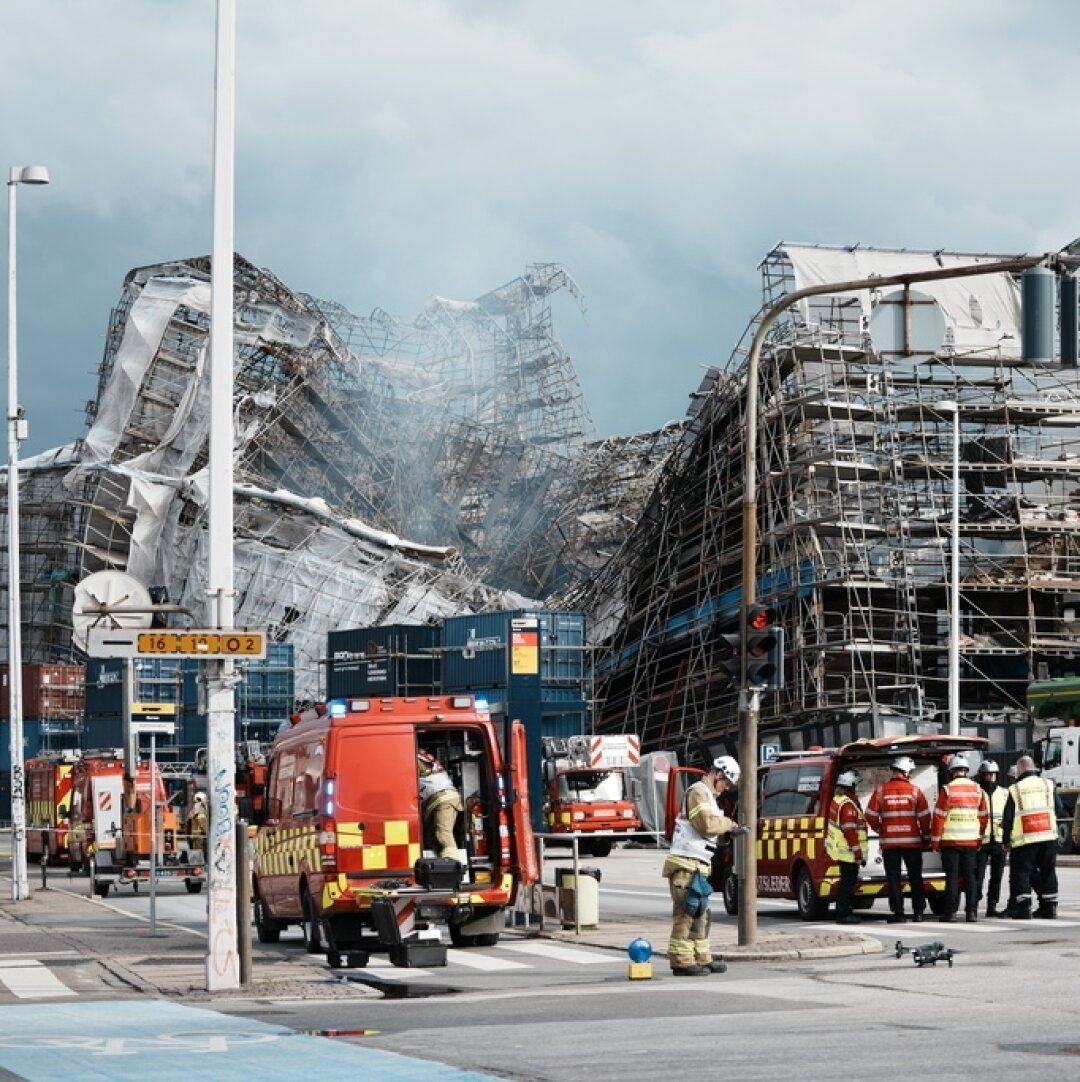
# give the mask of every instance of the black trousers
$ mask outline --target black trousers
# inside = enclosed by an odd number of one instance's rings
[[[852,899],[859,877],[860,865],[853,861],[840,861],[839,866],[840,873],[835,905],[835,914],[838,919],[852,914]]]
[[[1000,899],[1001,888],[1006,860],[1006,853],[1001,842],[992,842],[979,847],[976,863],[976,877],[979,888],[978,892],[980,902],[984,894],[983,887],[988,866],[989,868],[989,879],[985,893],[988,908],[996,908]]]
[[[946,913],[954,914],[958,911],[960,880],[962,876],[964,887],[966,913],[977,913],[979,895],[976,875],[977,847],[942,846],[940,852],[943,869],[946,877]]]
[[[925,911],[926,903],[923,876],[923,856],[921,848],[911,848],[883,848],[881,852],[884,869],[886,875],[890,909],[893,914],[902,915],[904,910],[903,895],[903,869],[906,868],[911,890],[912,912],[919,916]]]
[[[1057,840],[1048,840],[1012,848],[1010,858],[1010,892],[1015,903],[1030,902],[1033,888],[1037,894],[1040,902],[1056,903],[1058,890],[1056,870]]]

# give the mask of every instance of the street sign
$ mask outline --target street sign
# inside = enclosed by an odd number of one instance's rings
[[[762,744],[760,747],[760,761],[761,765],[772,763],[778,760],[781,749],[780,744]]]
[[[132,716],[142,718],[175,716],[177,709],[175,703],[137,702],[132,702],[131,707]]]
[[[142,658],[147,657],[257,660],[266,658],[267,650],[267,634],[265,630],[237,629],[186,629],[168,630],[108,629],[92,628],[88,634],[89,656],[99,658]]]
[[[176,723],[172,721],[154,721],[138,719],[132,721],[131,728],[133,732],[141,734],[168,735],[174,734],[176,729]]]

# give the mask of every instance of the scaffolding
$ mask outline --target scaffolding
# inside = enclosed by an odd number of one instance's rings
[[[948,721],[952,545],[959,545],[959,711],[963,730],[988,735],[996,748],[1026,746],[1025,688],[1031,679],[1077,672],[1076,602],[1080,595],[1080,382],[1076,369],[1022,357],[1018,284],[1002,274],[956,280],[922,300],[943,312],[944,339],[933,350],[897,349],[876,313],[897,298],[874,293],[819,296],[792,309],[771,333],[761,358],[758,520],[757,599],[775,610],[786,631],[786,686],[763,701],[762,726],[792,750],[877,735],[943,730]],[[736,733],[738,704],[724,635],[736,624],[741,604],[746,352],[761,315],[786,293],[818,281],[845,281],[999,257],[779,245],[762,263],[763,303],[724,371],[712,370],[694,396],[690,417],[637,527],[611,562],[570,598],[593,616],[599,731],[639,731],[650,747],[719,746]],[[954,424],[960,431],[954,468]]]
[[[550,298],[562,290],[581,303],[577,284],[558,264],[533,264],[518,278],[470,302],[433,298],[414,321],[397,320],[381,309],[361,318],[338,304],[298,293],[237,255],[235,259],[235,573],[237,626],[270,627],[272,638],[295,644],[297,695],[316,699],[324,686],[321,667],[328,630],[386,623],[426,623],[464,612],[522,607],[572,586],[602,566],[635,522],[680,428],[597,441],[571,359],[555,335]],[[205,607],[210,260],[202,257],[134,269],[110,318],[95,400],[86,403],[87,433],[65,448],[26,462],[21,467],[24,658],[55,662],[73,657],[71,609],[75,582],[102,569],[123,569],[149,586],[152,597],[202,613]]]

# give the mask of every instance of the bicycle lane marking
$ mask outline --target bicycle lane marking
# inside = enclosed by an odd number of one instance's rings
[[[143,1082],[149,1073],[158,1082],[189,1082],[192,1077],[211,1077],[222,1082],[249,1082],[254,1076],[268,1079],[305,1077],[314,1061],[321,1071],[341,1071],[392,1082],[497,1082],[492,1076],[321,1037],[298,1034],[285,1027],[159,1000],[127,1001],[0,1006],[0,1066],[28,1082],[42,1082],[68,1076],[83,1082]]]

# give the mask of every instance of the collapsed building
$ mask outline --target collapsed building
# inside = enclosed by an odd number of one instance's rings
[[[379,309],[367,318],[288,288],[271,273],[235,258],[235,609],[237,626],[268,627],[272,639],[295,645],[297,694],[319,697],[327,631],[345,627],[434,622],[456,613],[523,606],[580,582],[604,563],[636,519],[679,428],[597,441],[571,360],[554,334],[550,297],[562,290],[581,301],[571,276],[555,264],[531,265],[521,277],[469,303],[433,298],[416,320],[402,321]],[[185,607],[200,621],[206,599],[208,383],[210,261],[198,258],[134,269],[111,316],[95,399],[87,403],[86,436],[20,465],[23,655],[27,663],[71,660],[74,585],[97,570],[123,570],[147,586],[154,600]]]
[[[909,291],[884,289],[815,296],[796,303],[767,333],[759,367],[756,599],[773,609],[786,632],[786,686],[763,697],[761,725],[791,749],[901,732],[942,730],[954,708],[963,730],[987,735],[998,749],[1028,746],[1024,692],[1029,680],[1076,671],[1076,601],[1080,596],[1080,381],[1076,367],[1077,279],[1061,278],[1061,347],[1054,346],[1055,279],[1040,267],[1019,277],[1005,273],[921,283]],[[650,747],[715,746],[736,732],[738,704],[728,639],[741,607],[747,350],[764,314],[785,295],[808,286],[982,263],[999,256],[779,245],[762,262],[763,303],[725,369],[710,371],[693,399],[690,417],[637,526],[616,556],[569,599],[589,612],[598,646],[595,688],[598,731],[638,731]],[[950,702],[951,606],[957,596],[958,703]]]

